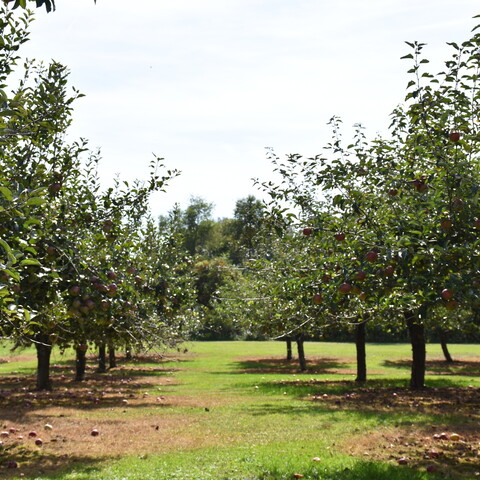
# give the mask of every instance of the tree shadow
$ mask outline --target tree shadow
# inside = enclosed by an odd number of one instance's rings
[[[51,367],[52,373],[51,377],[54,388],[52,391],[36,391],[36,375],[17,375],[3,376],[0,392],[0,418],[6,418],[13,412],[16,419],[20,420],[32,412],[51,407],[60,407],[87,410],[120,407],[134,407],[141,408],[149,406],[156,402],[155,398],[160,399],[157,406],[164,406],[168,404],[163,397],[156,397],[145,392],[159,386],[163,388],[173,387],[176,383],[168,377],[178,369],[153,365],[149,368],[144,365],[137,367],[128,365],[115,368],[110,370],[106,373],[98,373],[93,365],[87,365],[85,380],[80,382],[74,381],[71,365],[67,363],[63,365],[56,364]]]
[[[427,360],[426,365],[426,375],[442,375],[446,376],[450,375],[467,376],[480,376],[480,361],[461,361],[447,362],[443,360]],[[386,360],[382,363],[387,367],[402,368],[411,368],[411,360]]]
[[[234,365],[237,371],[234,373],[243,373],[266,374],[272,373],[277,374],[281,373],[288,374],[298,373],[311,374],[327,374],[342,373],[338,370],[351,368],[351,362],[343,362],[331,357],[309,357],[307,363],[307,370],[302,373],[297,360],[286,360],[285,358],[271,357],[255,357],[240,360],[235,362]]]
[[[325,468],[320,461],[318,466],[314,465],[303,469],[301,475],[310,480],[336,479],[343,480],[384,480],[388,478],[398,480],[425,480],[425,473],[417,469],[406,467],[400,467],[392,463],[367,461],[358,461],[347,467],[336,467],[328,466]],[[278,468],[273,468],[263,472],[262,474],[258,476],[258,480],[283,480],[294,476],[289,470]]]
[[[105,458],[101,459],[96,459],[91,457],[79,455],[74,455],[50,454],[42,452],[40,463],[38,451],[25,449],[18,447],[14,447],[0,453],[0,461],[1,477],[7,479],[16,479],[20,476],[24,479],[37,479],[41,476],[43,478],[63,478],[67,474],[79,471],[83,473],[92,475],[99,470],[99,465],[105,462]],[[16,461],[17,467],[13,469],[9,462]]]

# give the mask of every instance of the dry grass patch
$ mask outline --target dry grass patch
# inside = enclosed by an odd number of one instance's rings
[[[480,433],[477,426],[456,426],[454,432],[446,426],[435,425],[425,428],[412,425],[407,427],[377,430],[366,434],[350,437],[343,445],[343,449],[351,454],[374,460],[385,461],[400,465],[405,465],[425,471],[436,472],[447,478],[451,479],[472,478],[480,475]]]
[[[405,389],[383,388],[356,388],[349,393],[339,394],[328,394],[319,392],[310,397],[315,402],[340,407],[362,411],[391,412],[395,411],[402,412],[414,412],[437,415],[459,414],[467,416],[471,419],[480,421],[480,394],[478,388],[468,387],[464,388],[458,387],[446,387],[442,388],[434,388],[417,391]],[[335,384],[346,385],[346,382],[312,382],[313,384],[331,386]]]
[[[55,390],[48,392],[35,392],[35,376],[18,375],[3,376],[0,394],[0,429],[9,435],[2,438],[3,445],[0,449],[0,466],[5,458],[14,459],[22,466],[21,474],[51,474],[68,469],[78,462],[83,465],[94,464],[129,454],[142,455],[213,446],[221,442],[215,435],[207,436],[201,425],[211,410],[237,400],[226,396],[210,393],[181,396],[167,393],[169,387],[178,384],[176,378],[169,376],[178,369],[160,365],[144,365],[145,358],[135,364],[122,365],[104,374],[98,374],[92,366],[87,366],[87,382],[73,382],[69,365],[52,365],[52,378]],[[2,468],[2,474],[13,475],[19,472]],[[235,440],[227,435],[222,437],[221,444]],[[34,444],[39,438],[43,441],[41,446]],[[29,436],[30,432],[36,432],[36,436]],[[98,435],[91,435],[94,430],[98,431]]]

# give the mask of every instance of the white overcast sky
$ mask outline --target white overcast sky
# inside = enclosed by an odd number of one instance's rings
[[[399,58],[410,52],[404,41],[420,41],[428,44],[425,50],[432,74],[441,70],[451,51],[446,42],[467,40],[478,19],[472,19],[480,10],[479,0],[121,0],[63,0],[56,0],[57,10],[49,15],[37,9],[30,42],[23,48],[23,56],[47,62],[53,59],[71,68],[71,81],[86,97],[77,101],[70,138],[86,137],[92,149],[102,148],[101,176],[106,185],[117,172],[122,179],[146,178],[152,152],[165,159],[166,167],[180,169],[183,173],[171,183],[166,193],[155,195],[151,204],[154,214],[166,213],[177,202],[185,209],[191,196],[199,196],[215,204],[214,217],[231,217],[237,200],[251,194],[261,197],[251,181],[252,177],[269,178],[271,169],[265,154],[265,147],[273,147],[277,154],[298,153],[310,156],[320,152],[329,138],[328,120],[334,115],[342,117],[347,131],[356,122],[363,123],[370,137],[387,128],[389,112],[404,99],[409,63]]]

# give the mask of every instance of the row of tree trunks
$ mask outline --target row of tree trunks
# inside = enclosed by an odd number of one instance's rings
[[[85,381],[86,363],[86,349],[82,346],[76,347],[76,368],[75,381]],[[107,370],[107,364],[106,357],[107,349],[105,343],[99,345],[98,367],[97,372],[100,373],[105,373]],[[111,344],[108,349],[109,363],[109,368],[116,368],[116,364],[115,349]]]
[[[417,390],[425,388],[426,352],[426,348],[425,329],[423,323],[417,319],[416,315],[411,311],[406,311],[404,314],[409,334],[412,350],[411,376],[410,383],[410,389]],[[356,361],[357,367],[357,371],[356,382],[362,383],[367,380],[366,351],[366,323],[362,322],[355,326]],[[303,335],[299,335],[296,339],[298,351],[300,371],[305,371],[307,368],[304,349],[304,339]],[[448,350],[445,333],[441,330],[440,335],[440,340],[445,359],[448,363],[453,361]],[[292,345],[291,338],[286,338],[287,352],[287,361],[292,360]]]

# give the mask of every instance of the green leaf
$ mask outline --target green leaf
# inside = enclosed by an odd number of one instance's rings
[[[16,263],[16,259],[9,245],[2,239],[0,239],[0,246],[2,246],[5,251],[6,255],[7,255],[8,261],[9,266],[14,264]]]
[[[14,198],[12,193],[11,190],[6,187],[0,187],[0,192],[4,197],[5,199],[9,201],[13,201],[13,197]]]
[[[21,261],[19,265],[22,266],[28,266],[30,265],[41,266],[41,264],[38,260],[34,259],[25,259]]]
[[[45,202],[46,204],[46,199],[41,197],[34,197],[27,200],[26,204],[30,206],[33,205],[43,205]]]

